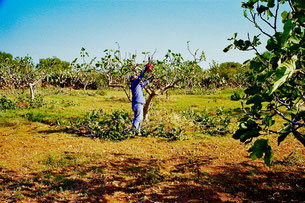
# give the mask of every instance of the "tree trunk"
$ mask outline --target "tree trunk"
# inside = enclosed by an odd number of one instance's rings
[[[36,99],[35,98],[34,91],[34,87],[35,85],[31,83],[29,84],[30,88],[30,95],[32,100]]]
[[[84,89],[82,90],[86,91],[87,89],[88,83],[90,82],[86,82],[84,85]]]
[[[154,93],[149,94],[149,95],[144,106],[143,115],[144,120],[147,119],[147,116],[149,109],[152,99],[157,95],[153,92]]]

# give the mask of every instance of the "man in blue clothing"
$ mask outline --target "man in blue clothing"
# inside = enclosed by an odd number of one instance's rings
[[[132,75],[130,78],[131,84],[130,88],[132,93],[132,109],[134,113],[133,125],[132,125],[134,133],[138,130],[140,136],[140,132],[141,124],[143,120],[143,110],[145,102],[146,102],[145,97],[143,90],[143,87],[153,80],[153,76],[141,83],[145,73],[147,72],[151,72],[152,68],[153,70],[153,65],[149,62],[146,66],[144,71],[137,77],[136,75]]]

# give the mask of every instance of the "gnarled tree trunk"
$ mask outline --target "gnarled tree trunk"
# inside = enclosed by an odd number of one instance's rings
[[[150,105],[152,100],[157,94],[156,94],[153,92],[150,94],[149,95],[144,106],[143,115],[144,120],[148,118],[147,117]]]

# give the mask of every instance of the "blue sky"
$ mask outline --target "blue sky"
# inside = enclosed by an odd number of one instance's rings
[[[208,60],[201,65],[206,69],[213,60],[218,62],[233,61],[242,62],[251,57],[254,53],[245,53],[238,51],[223,53],[222,51],[230,42],[226,40],[231,37],[234,32],[238,32],[240,37],[245,38],[247,33],[258,33],[255,29],[243,16],[243,11],[241,7],[241,0],[26,0],[0,0],[0,51],[8,52],[16,56],[24,56],[28,54],[33,57],[34,61],[38,62],[40,58],[45,58],[55,56],[63,60],[70,61],[79,56],[81,47],[85,47],[91,56],[103,56],[103,49],[116,48],[115,42],[119,42],[122,53],[137,53],[142,60],[141,51],[148,51],[152,52],[157,48],[156,58],[162,58],[168,49],[181,53],[186,58],[192,58],[187,50],[186,42],[190,40],[191,50],[199,49],[205,51]]]

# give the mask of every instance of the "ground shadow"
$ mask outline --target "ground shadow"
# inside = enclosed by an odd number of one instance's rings
[[[245,162],[234,164],[229,164],[219,167],[215,167],[215,171],[211,172],[206,172],[201,169],[212,164],[215,159],[209,156],[195,157],[182,156],[176,157],[171,157],[160,160],[151,158],[143,159],[134,158],[129,154],[108,154],[116,157],[111,161],[104,161],[88,166],[79,166],[77,165],[66,168],[61,168],[32,174],[26,177],[21,176],[11,171],[0,170],[0,200],[31,200],[47,202],[60,201],[79,201],[90,202],[99,201],[104,202],[118,200],[128,202],[128,201],[149,202],[186,202],[190,201],[197,202],[224,202],[265,201],[270,202],[293,201],[300,202],[304,201],[305,194],[304,169],[300,168],[298,169],[274,173],[272,170],[265,170],[264,165],[256,165],[251,162]]]

